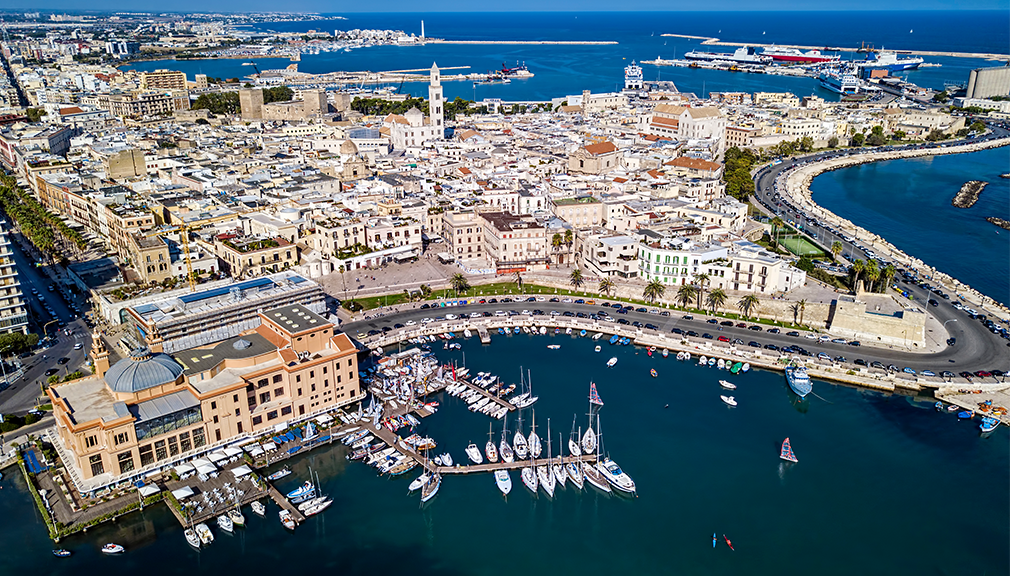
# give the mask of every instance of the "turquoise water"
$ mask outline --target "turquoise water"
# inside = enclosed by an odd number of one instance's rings
[[[1010,26],[1003,12],[927,11],[923,12],[763,12],[483,13],[348,14],[348,20],[328,22],[282,22],[259,25],[262,30],[305,31],[312,29],[397,29],[419,34],[422,18],[429,37],[463,40],[555,40],[614,41],[618,44],[593,46],[507,45],[454,45],[434,44],[406,47],[388,46],[303,56],[299,69],[305,72],[320,73],[342,70],[389,70],[429,68],[434,61],[441,67],[470,66],[465,72],[483,72],[524,61],[536,77],[501,85],[474,87],[470,81],[444,83],[446,96],[471,99],[542,100],[579,93],[585,89],[602,93],[623,87],[623,68],[634,60],[681,57],[685,52],[699,47],[699,40],[661,36],[664,32],[717,37],[730,41],[828,46],[858,46],[861,42],[887,48],[1006,53],[1010,37]],[[839,96],[822,88],[815,79],[643,65],[645,80],[673,80],[681,91],[705,94],[714,91],[790,91],[802,97],[812,93],[833,101]],[[938,68],[927,68],[903,73],[912,83],[941,89],[946,81],[967,81],[970,69],[995,65],[985,60],[928,56],[927,61],[943,64]],[[134,65],[141,71],[167,67],[191,74],[203,73],[216,77],[242,77],[254,71],[239,60],[205,60],[182,62],[145,62]],[[283,59],[258,60],[259,69],[285,68],[290,62]],[[403,91],[427,97],[427,84],[404,84]],[[732,52],[734,48],[715,46],[710,50]],[[862,58],[854,53],[843,53],[843,59]]]
[[[1004,147],[979,152],[871,163],[825,173],[815,178],[811,187],[815,201],[829,210],[886,239],[903,251],[971,286],[982,293],[1004,303],[1010,303],[1010,233],[984,221],[989,215],[1010,220],[1010,180],[999,177],[1010,170],[1010,148]],[[971,179],[989,182],[974,206],[968,209],[953,208],[951,201],[962,185]]]
[[[603,446],[638,483],[638,499],[561,489],[553,499],[531,496],[513,472],[513,491],[506,502],[489,475],[446,477],[438,496],[423,509],[406,488],[413,474],[392,481],[378,477],[364,465],[343,460],[344,447],[322,448],[290,462],[296,472],[278,485],[283,492],[306,478],[309,467],[318,472],[336,504],[289,535],[280,526],[273,503],[265,519],[246,512],[249,525],[231,537],[218,533],[215,544],[200,552],[191,549],[164,505],[60,543],[76,552],[68,561],[49,557],[50,545],[20,479],[4,479],[0,498],[1,574],[32,570],[50,574],[142,571],[150,575],[218,572],[375,574],[403,571],[420,574],[676,574],[844,575],[863,573],[1008,575],[1006,544],[1010,535],[1008,476],[1010,439],[1005,428],[981,439],[976,425],[932,410],[931,402],[814,382],[817,396],[801,403],[790,393],[781,374],[757,371],[734,377],[738,407],[730,409],[720,401],[717,380],[727,373],[604,343],[602,353],[594,353],[591,339],[494,335],[492,346],[481,346],[476,339],[465,342],[461,352],[436,351],[443,360],[465,361],[472,371],[489,370],[518,382],[520,364],[532,371],[538,432],[545,440],[548,417],[555,443],[560,432],[567,440],[574,414],[584,427],[589,381],[595,379],[602,399]],[[459,400],[443,397],[441,411],[423,421],[420,432],[431,435],[460,462],[467,442],[484,443],[490,419],[466,411]],[[789,435],[800,463],[785,467],[778,458],[779,444]],[[102,557],[97,548],[109,540],[125,544],[128,552],[120,557]],[[711,546],[711,533],[728,534],[737,551]],[[603,366],[611,355],[620,359],[613,370]],[[546,350],[548,343],[561,343],[560,351]],[[532,414],[523,413],[527,433]],[[660,377],[647,375],[654,366]]]

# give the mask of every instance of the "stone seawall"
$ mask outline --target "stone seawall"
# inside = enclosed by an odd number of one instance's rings
[[[965,209],[971,208],[977,201],[981,193],[988,183],[983,181],[972,180],[965,183],[951,201],[953,207]]]
[[[887,256],[896,263],[933,277],[935,282],[943,285],[946,289],[963,295],[966,301],[978,309],[986,309],[1002,318],[1010,314],[1007,307],[952,277],[931,267],[920,260],[899,250],[883,238],[866,230],[820,206],[813,201],[810,187],[815,177],[826,172],[872,162],[939,155],[967,153],[1010,145],[1010,137],[997,140],[937,148],[875,152],[840,158],[834,158],[799,168],[787,175],[784,193],[791,197],[794,204],[819,219],[827,221],[853,236],[880,254]]]

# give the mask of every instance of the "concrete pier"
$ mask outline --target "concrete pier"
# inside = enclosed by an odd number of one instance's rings
[[[488,329],[484,326],[480,326],[477,331],[482,344],[491,344],[491,338]]]

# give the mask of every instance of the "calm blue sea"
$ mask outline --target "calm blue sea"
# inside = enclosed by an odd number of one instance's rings
[[[23,481],[11,468],[0,489],[0,574],[230,574],[234,573],[371,575],[404,572],[420,575],[681,574],[692,576],[847,576],[857,574],[1006,576],[1010,517],[1010,435],[1005,427],[983,439],[976,424],[933,410],[931,400],[875,393],[815,381],[814,396],[799,402],[779,373],[755,371],[734,378],[738,408],[722,404],[717,381],[728,373],[646,354],[641,348],[603,345],[603,353],[594,353],[591,339],[494,335],[488,347],[471,338],[460,352],[437,351],[444,361],[464,362],[473,371],[490,371],[518,384],[520,363],[532,373],[537,431],[546,444],[548,419],[554,448],[569,437],[573,420],[585,429],[589,381],[595,381],[604,404],[601,411],[604,449],[636,480],[640,497],[633,499],[563,488],[552,499],[531,495],[513,472],[513,492],[504,500],[489,474],[446,477],[438,495],[423,509],[406,488],[414,473],[398,479],[379,478],[364,464],[345,462],[343,447],[322,448],[290,462],[295,473],[278,484],[282,492],[292,489],[316,470],[335,505],[290,533],[281,528],[272,502],[266,519],[246,511],[248,526],[231,536],[215,529],[215,544],[199,552],[188,547],[179,526],[162,504],[61,542],[75,556],[56,560]],[[485,443],[491,419],[467,411],[460,400],[441,396],[442,408],[419,427],[461,462],[468,442]],[[788,436],[800,463],[788,466],[779,460],[779,446]],[[122,557],[103,557],[97,549],[110,540],[128,548]],[[528,435],[535,410],[523,411],[523,431]],[[724,533],[734,541],[735,553],[720,541]],[[620,359],[613,370],[603,366],[611,355]],[[518,422],[511,413],[507,425],[513,433]],[[719,533],[719,547],[712,549],[711,533]],[[491,427],[497,438],[503,424],[495,420]],[[549,343],[560,343],[561,350],[546,350]]]
[[[995,216],[1010,221],[1010,180],[999,177],[1010,170],[1010,149],[1005,147],[973,153],[879,162],[828,172],[816,177],[811,187],[815,201],[829,210],[887,239],[899,249],[956,278],[1000,302],[1010,303],[1010,233],[985,221],[984,217]],[[951,200],[963,184],[971,179],[989,182],[972,209],[959,209],[951,206]]]

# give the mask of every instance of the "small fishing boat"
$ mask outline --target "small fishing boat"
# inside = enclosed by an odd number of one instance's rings
[[[739,373],[739,372],[742,367],[742,363],[738,361],[738,362],[734,363],[730,369],[730,373],[735,374]]]
[[[714,357],[709,359],[707,364],[708,364],[709,367],[714,367],[718,361]]]
[[[67,557],[71,556],[71,552],[65,549],[57,549],[52,551],[54,556],[59,557]],[[188,529],[187,532],[189,532]]]
[[[706,366],[708,362],[708,358],[704,355],[699,358],[698,365],[701,366]]]
[[[992,432],[994,430],[999,426],[1000,422],[998,419],[989,417],[983,417],[980,426],[981,431],[984,433]]]
[[[184,536],[186,540],[189,544],[195,548],[201,548],[201,542],[199,537],[193,529],[186,529],[184,532]]]
[[[609,339],[609,343],[612,345],[616,344],[620,339],[620,337],[619,336],[615,334]]]
[[[200,541],[203,545],[207,545],[211,544],[214,540],[213,534],[208,526],[204,523],[200,523],[195,526],[194,529]]]
[[[565,331],[566,336],[567,335],[571,335],[572,333],[572,329],[571,327],[567,327]]]
[[[780,458],[790,462],[797,463],[798,461],[791,447],[789,438],[786,438],[783,442],[781,448],[780,454]]]
[[[505,497],[509,494],[512,488],[512,483],[510,475],[507,470],[496,470],[494,474],[496,485]]]
[[[725,369],[726,367],[726,363],[724,359],[720,358],[717,362],[717,368],[721,370]]]
[[[657,371],[654,369],[650,369],[650,375],[654,378],[656,378],[658,375]]]
[[[946,412],[955,412],[959,410],[959,406],[952,404],[947,406],[946,410],[948,411]]]
[[[280,479],[289,475],[292,473],[290,469],[285,467],[267,476],[267,480],[274,481]]]
[[[548,349],[555,350],[560,349],[560,345],[556,344],[552,344],[547,346]]]
[[[592,338],[594,340],[598,340],[600,339],[605,335],[601,332],[597,332],[599,333],[594,334]]]
[[[312,482],[306,481],[303,485],[287,494],[286,497],[296,503],[303,501],[314,496],[315,491]]]
[[[587,335],[587,331],[584,329],[582,329],[579,334],[580,337],[584,337]]]
[[[969,419],[973,418],[975,414],[974,410],[968,410],[966,411],[962,411],[957,414],[957,417],[961,419]]]
[[[466,454],[474,464],[480,464],[483,462],[483,458],[477,445],[471,442],[465,450]]]
[[[720,397],[724,403],[725,403],[730,406],[737,406],[738,404],[734,397],[732,396],[727,396],[721,395]]]
[[[749,363],[747,362],[745,362],[741,368],[741,372],[743,372],[745,373],[749,371],[751,367]]]
[[[611,357],[613,358],[609,359],[607,363],[606,362],[607,367],[613,367],[618,361],[617,357]]]
[[[647,355],[651,357],[653,355],[654,347],[651,347],[647,349]]]
[[[260,516],[265,516],[266,508],[264,504],[257,500],[251,503],[251,508],[253,512]]]
[[[290,512],[284,508],[279,511],[279,518],[282,524],[286,529],[293,530],[296,528],[296,524]]]
[[[106,554],[119,554],[124,552],[125,550],[123,546],[113,543],[107,543],[102,547],[101,551]]]
[[[231,518],[228,515],[224,514],[217,517],[216,521],[219,528],[229,533],[233,532],[234,528],[234,524]]]
[[[941,401],[937,401],[934,405],[935,409],[938,411],[944,411],[944,406],[942,402]]]
[[[441,455],[442,464],[447,467],[452,467],[453,465],[453,461],[450,454],[449,453],[445,453]]]
[[[601,347],[600,345],[596,345],[594,349],[595,352],[600,352],[602,348]]]
[[[724,534],[723,538],[730,549],[735,551],[735,550],[729,538]]]
[[[663,358],[667,358],[669,354],[669,353],[668,349],[663,349],[662,354]]]
[[[722,388],[730,390],[734,390],[738,387],[734,384],[725,380],[719,380],[719,383]]]

